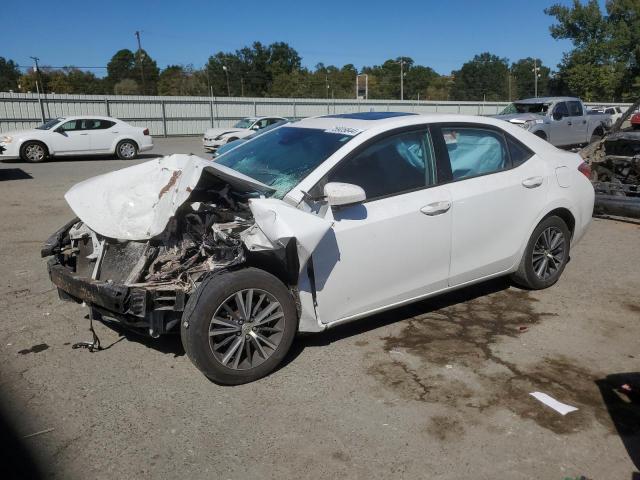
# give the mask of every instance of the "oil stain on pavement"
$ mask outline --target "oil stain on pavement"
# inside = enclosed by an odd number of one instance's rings
[[[575,365],[563,358],[545,359],[529,367],[522,367],[500,357],[491,347],[501,338],[519,336],[555,313],[541,313],[534,310],[535,299],[526,291],[509,288],[465,298],[466,292],[456,293],[405,307],[398,312],[398,318],[405,318],[401,332],[382,339],[390,359],[371,365],[367,372],[390,390],[406,399],[449,406],[461,413],[472,413],[471,418],[477,418],[477,412],[505,408],[558,434],[564,434],[578,431],[596,419],[611,430],[612,425],[594,381],[598,376]],[[442,439],[464,434],[459,421],[446,417],[432,418],[426,428],[427,433]],[[576,407],[580,409],[565,417],[542,405],[528,394],[537,390],[542,391]]]
[[[19,354],[24,355],[32,353],[38,353],[48,349],[49,347],[50,346],[45,343],[41,343],[43,344],[39,344],[35,345],[28,349],[25,349],[18,351]]]

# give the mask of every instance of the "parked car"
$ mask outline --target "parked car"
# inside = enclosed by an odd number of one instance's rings
[[[0,136],[0,159],[20,159],[30,162],[41,162],[51,157],[73,155],[114,154],[119,158],[127,160],[136,158],[139,152],[147,151],[153,148],[153,141],[147,128],[135,127],[115,118],[96,116],[67,116],[49,120],[36,128],[5,133]]]
[[[596,112],[609,115],[611,118],[611,123],[614,123],[621,117],[625,110],[619,106],[595,106],[590,108],[590,111]]]
[[[204,133],[203,140],[203,146],[205,151],[212,152],[222,145],[250,135],[255,132],[265,128],[273,124],[287,120],[281,117],[248,117],[239,121],[231,128],[213,128],[209,129]]]
[[[578,154],[562,151],[514,124],[486,117],[368,112],[310,118],[277,128],[231,150],[213,162],[190,155],[172,155],[87,180],[71,188],[64,196],[77,217],[52,235],[41,251],[48,258],[49,275],[62,298],[89,304],[92,319],[102,317],[156,337],[165,333],[180,332],[185,351],[196,367],[215,382],[240,385],[273,372],[289,350],[297,332],[317,332],[382,311],[492,278],[508,275],[518,284],[530,289],[548,288],[558,280],[569,260],[570,248],[580,240],[591,220],[594,198],[588,168]]]
[[[521,127],[559,147],[565,147],[577,145],[583,145],[602,137],[611,121],[609,115],[588,115],[587,111],[583,104],[578,98],[568,97],[546,97],[519,100],[506,107],[501,113],[495,117],[509,122]]]
[[[633,129],[640,129],[640,112],[637,112],[633,114],[630,119],[630,123]]]
[[[231,141],[217,148],[213,153],[213,159],[232,149],[241,144],[266,132],[283,125],[289,123],[288,120],[281,120],[266,127],[262,129],[256,131],[246,137]]]

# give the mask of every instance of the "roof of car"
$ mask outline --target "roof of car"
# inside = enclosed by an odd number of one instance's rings
[[[576,97],[539,97],[535,98],[532,98],[517,100],[513,103],[524,104],[528,104],[549,103],[561,101],[579,101],[580,99]]]
[[[518,130],[522,130],[503,120],[484,116],[480,116],[440,113],[432,113],[428,114],[411,114],[390,116],[384,115],[375,120],[362,120],[358,116],[348,115],[332,115],[306,118],[286,125],[282,128],[298,128],[321,129],[331,133],[343,133],[347,135],[354,135],[369,130],[383,131],[408,126],[435,123],[477,123],[496,126],[509,131],[512,127]]]
[[[415,113],[405,112],[379,112],[372,111],[368,112],[349,113],[329,115],[323,116],[326,118],[341,118],[345,119],[368,120],[373,121],[396,117],[400,116],[415,115]]]
[[[56,118],[63,120],[86,119],[106,120],[115,121],[119,121],[117,118],[98,115],[66,115],[62,116]]]

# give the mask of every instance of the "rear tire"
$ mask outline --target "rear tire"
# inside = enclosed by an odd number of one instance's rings
[[[41,142],[35,141],[26,141],[22,146],[20,150],[20,156],[22,160],[27,162],[34,163],[39,163],[44,161],[48,158],[49,154],[46,145]]]
[[[119,159],[124,160],[129,160],[137,158],[138,149],[137,145],[134,141],[130,140],[123,140],[117,144],[115,153]]]
[[[297,331],[298,319],[295,301],[287,287],[276,277],[262,270],[247,268],[211,276],[202,283],[190,298],[181,321],[181,336],[184,349],[190,359],[203,374],[216,383],[227,385],[236,385],[254,381],[272,372],[282,361],[289,350]]]
[[[569,259],[571,234],[566,224],[560,217],[551,216],[542,220],[534,230],[528,243],[518,269],[512,276],[512,280],[518,285],[525,288],[536,290],[550,287],[558,281]]]

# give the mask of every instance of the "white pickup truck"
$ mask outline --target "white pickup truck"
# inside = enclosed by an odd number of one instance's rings
[[[611,122],[611,116],[606,114],[590,115],[580,99],[573,97],[541,97],[521,100],[511,103],[501,113],[494,117],[516,124],[542,138],[559,147],[564,147],[587,144],[602,137],[607,129]]]

